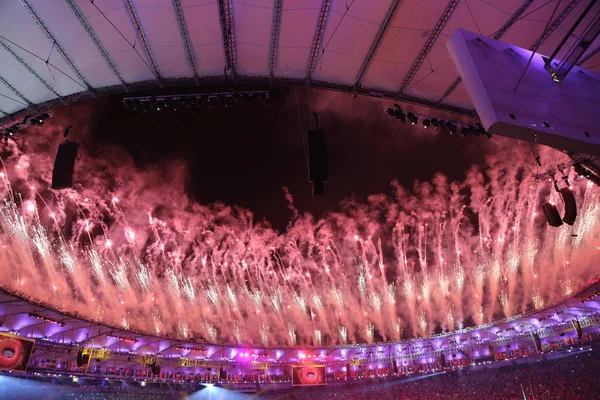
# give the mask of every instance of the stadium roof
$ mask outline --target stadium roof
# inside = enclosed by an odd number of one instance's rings
[[[308,85],[396,99],[472,115],[473,106],[446,49],[446,40],[459,27],[527,48],[539,47],[538,52],[551,53],[590,1],[503,0],[146,0],[8,0],[0,2],[0,123],[22,116],[30,109],[37,110],[106,94],[158,87],[221,83],[243,83]],[[600,44],[597,40],[584,58],[581,66],[600,71]]]

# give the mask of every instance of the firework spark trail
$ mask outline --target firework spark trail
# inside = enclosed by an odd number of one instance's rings
[[[367,342],[428,334],[441,325],[454,330],[470,317],[480,325],[498,316],[538,308],[575,293],[580,286],[598,273],[596,260],[600,237],[600,206],[595,188],[570,176],[581,209],[575,227],[548,228],[536,211],[544,200],[560,201],[549,183],[536,183],[506,156],[493,156],[486,171],[472,167],[464,182],[449,182],[440,174],[432,182],[416,183],[411,192],[393,182],[394,196],[376,195],[364,204],[346,200],[340,212],[327,215],[318,221],[297,211],[284,234],[275,231],[263,224],[254,222],[250,212],[221,204],[199,205],[183,196],[182,165],[173,166],[173,177],[164,177],[164,170],[135,171],[125,156],[113,175],[98,175],[102,162],[87,157],[89,164],[81,166],[91,178],[89,183],[63,192],[51,192],[48,181],[33,175],[34,169],[51,170],[52,154],[16,154],[8,158],[7,169],[1,172],[0,241],[4,247],[0,257],[0,274],[0,282],[67,309],[116,326],[189,338],[261,343],[265,345],[287,344]],[[128,185],[115,184],[128,176]]]

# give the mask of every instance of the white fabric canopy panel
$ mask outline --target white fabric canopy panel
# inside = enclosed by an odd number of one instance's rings
[[[93,0],[2,0],[0,4],[0,123],[6,123],[32,109],[41,111],[50,107],[100,95],[157,87],[220,83],[241,83],[308,85],[390,98],[470,115],[474,115],[471,101],[446,50],[447,38],[459,27],[529,49],[536,47],[543,54],[550,54],[591,0],[289,0]],[[600,72],[600,41],[595,41],[580,65]]]

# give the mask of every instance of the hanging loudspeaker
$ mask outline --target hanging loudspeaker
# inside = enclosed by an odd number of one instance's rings
[[[56,156],[53,170],[52,181],[52,189],[63,189],[72,187],[74,165],[77,155],[79,144],[75,142],[65,142],[60,144]]]
[[[567,224],[572,226],[576,219],[577,215],[577,211],[576,202],[573,191],[566,187],[559,190],[564,203],[565,213],[564,217],[562,219],[563,222]]]
[[[550,226],[557,227],[561,226],[563,222],[557,209],[555,205],[550,203],[545,203],[542,207],[544,215],[547,221]]]

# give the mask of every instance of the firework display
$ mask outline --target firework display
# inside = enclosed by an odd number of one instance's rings
[[[450,182],[440,173],[430,182],[417,182],[410,190],[392,182],[393,195],[371,195],[365,203],[345,201],[340,210],[316,219],[295,209],[291,193],[287,196],[294,214],[286,232],[277,232],[264,223],[254,221],[251,211],[222,204],[200,205],[184,196],[180,164],[164,169],[137,170],[121,151],[111,148],[111,160],[119,159],[119,166],[108,169],[109,159],[86,157],[79,165],[81,180],[71,190],[50,190],[51,152],[38,150],[48,148],[49,136],[28,137],[30,152],[24,152],[10,141],[0,178],[3,201],[0,213],[2,247],[0,281],[10,289],[19,290],[60,309],[108,325],[160,335],[211,342],[228,342],[267,346],[347,344],[398,340],[469,327],[540,308],[569,296],[597,275],[598,232],[597,223],[600,210],[595,186],[585,180],[569,176],[581,212],[573,227],[548,228],[539,207],[546,200],[560,205],[560,199],[551,182],[537,182],[511,161],[511,152],[503,150],[488,159],[488,168],[471,168],[462,182]],[[549,150],[544,159],[557,158]]]

